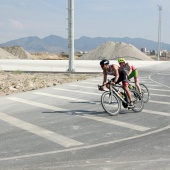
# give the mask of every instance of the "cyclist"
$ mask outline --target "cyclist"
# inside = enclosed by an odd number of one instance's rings
[[[124,58],[118,58],[118,62],[121,68],[122,67],[123,67],[127,73],[128,77],[128,79],[132,79],[130,78],[134,77],[134,81],[137,88],[140,94],[142,94],[141,91],[141,90],[138,79],[138,70],[136,69],[135,68],[132,64],[131,66],[127,61],[126,63]]]
[[[111,75],[116,76],[112,79],[111,80],[111,84],[117,84],[121,82],[122,82],[122,85],[125,90],[130,101],[128,108],[134,108],[133,102],[132,101],[132,97],[128,87],[128,78],[125,70],[123,70],[125,69],[118,66],[119,65],[113,64],[109,65],[109,60],[105,59],[101,61],[100,60],[100,65],[103,71],[103,85],[101,89],[99,90],[103,90],[104,85],[105,86],[108,88],[109,88],[109,84],[107,84],[107,75]]]

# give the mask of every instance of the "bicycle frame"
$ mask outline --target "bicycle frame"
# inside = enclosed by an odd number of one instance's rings
[[[124,102],[124,103],[128,104],[127,101],[124,100],[124,98],[122,96],[120,96],[120,94],[119,94],[120,92],[119,90],[120,88],[123,89],[123,92],[125,93],[124,89],[123,88],[121,85],[110,85],[110,88],[109,91],[110,91],[112,97],[113,92],[122,102]],[[122,94],[123,96],[125,96],[125,94]],[[118,89],[115,88],[115,87],[118,87]],[[114,87],[114,86],[116,86]]]

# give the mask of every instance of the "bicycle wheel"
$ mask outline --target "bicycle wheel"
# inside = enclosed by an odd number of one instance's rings
[[[149,101],[150,95],[148,88],[145,86],[147,85],[145,85],[141,83],[139,84],[142,92],[143,101],[146,103]]]
[[[143,110],[144,104],[143,98],[141,96],[136,90],[131,90],[132,100],[135,107],[131,109],[135,112],[141,112]]]
[[[110,92],[104,92],[101,97],[101,103],[103,108],[108,114],[112,116],[117,115],[120,111],[121,107],[120,100],[113,94],[112,96]]]

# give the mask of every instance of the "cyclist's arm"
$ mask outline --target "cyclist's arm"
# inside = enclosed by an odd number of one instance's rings
[[[132,72],[132,66],[127,62],[126,64],[129,68],[128,77]]]
[[[114,83],[115,84],[118,80],[119,77],[118,66],[114,65],[112,65],[112,68],[115,74]]]
[[[104,70],[103,72],[103,86],[105,86],[107,82],[107,74]]]

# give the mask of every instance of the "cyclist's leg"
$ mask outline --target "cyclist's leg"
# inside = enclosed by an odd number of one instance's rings
[[[134,77],[134,81],[136,86],[139,93],[141,94],[141,90],[138,79],[138,70],[134,70],[133,72],[135,73],[133,73]]]
[[[132,108],[134,107],[133,104],[131,93],[128,86],[128,82],[122,82],[123,87],[128,97],[130,102],[129,101],[129,106],[127,107]]]
[[[130,103],[129,107],[133,107],[133,105],[131,93],[128,87],[128,77],[125,71],[123,70],[119,70],[119,78],[117,82],[120,83],[118,82],[122,81],[122,85],[129,99]]]

